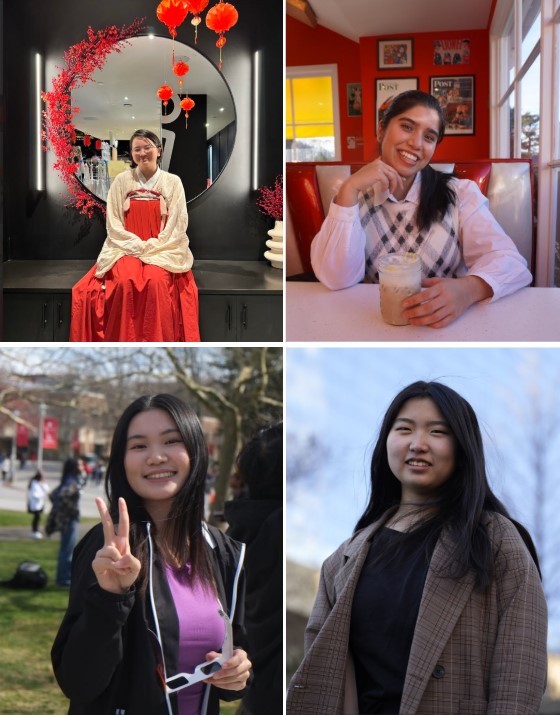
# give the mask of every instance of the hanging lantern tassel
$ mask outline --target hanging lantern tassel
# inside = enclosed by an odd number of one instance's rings
[[[183,79],[182,78],[190,69],[188,64],[182,61],[179,61],[173,64],[173,70],[174,74],[178,77],[179,89],[179,95],[182,94]]]
[[[188,125],[188,118],[189,114],[188,112],[195,106],[195,102],[190,98],[187,96],[180,102],[180,106],[185,112],[186,124],[186,128]]]
[[[189,0],[162,0],[156,10],[156,14],[159,20],[168,27],[172,40],[172,55],[174,64],[174,39],[177,34],[176,28],[182,24],[186,17],[189,11]]]
[[[173,96],[173,91],[170,86],[164,84],[164,85],[160,86],[157,92],[158,97],[162,100],[165,108],[166,108],[168,104],[168,100]]]
[[[220,58],[218,67],[220,71],[222,67],[222,47],[227,43],[223,33],[227,31],[236,24],[238,17],[238,12],[232,4],[221,1],[210,9],[206,16],[206,25],[212,30],[219,34],[216,44],[220,51]]]
[[[197,36],[198,26],[201,21],[200,13],[206,8],[209,3],[209,0],[189,0],[189,11],[193,13],[193,17],[191,23],[195,28],[195,44],[197,44]]]

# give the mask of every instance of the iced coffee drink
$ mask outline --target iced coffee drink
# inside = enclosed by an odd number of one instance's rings
[[[382,256],[378,259],[377,264],[379,275],[381,315],[386,322],[393,325],[405,325],[409,322],[403,317],[402,300],[421,291],[421,259],[415,253],[394,253]]]

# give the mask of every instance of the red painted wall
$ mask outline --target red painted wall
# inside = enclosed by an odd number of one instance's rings
[[[363,107],[364,147],[364,160],[370,160],[378,155],[375,133],[375,85],[377,79],[400,77],[418,77],[418,89],[430,92],[430,76],[463,75],[475,75],[475,110],[474,135],[456,136],[446,136],[436,150],[435,159],[443,161],[450,160],[463,160],[488,157],[490,141],[489,92],[489,33],[485,30],[407,34],[390,36],[392,38],[413,38],[413,68],[404,70],[377,70],[377,39],[387,39],[387,37],[360,38],[361,72]],[[458,38],[469,38],[471,47],[471,64],[453,65],[433,65],[433,42],[437,39],[455,39]]]
[[[336,63],[338,68],[342,161],[347,162],[373,159],[378,155],[374,116],[375,112],[375,79],[398,77],[417,77],[419,90],[430,91],[430,76],[461,75],[475,75],[475,113],[474,136],[447,136],[436,150],[435,159],[440,161],[485,158],[489,157],[490,135],[489,96],[489,30],[479,30],[391,35],[391,38],[413,38],[413,69],[401,70],[377,70],[377,40],[385,37],[373,37],[361,38],[358,44],[320,26],[313,29],[287,16],[286,21],[286,65],[291,66]],[[469,38],[471,46],[471,63],[463,65],[433,65],[433,41],[437,39],[450,39]],[[346,103],[346,83],[362,82],[363,117],[348,117]],[[347,150],[346,143],[349,135],[363,140],[363,149],[359,144],[355,150]]]

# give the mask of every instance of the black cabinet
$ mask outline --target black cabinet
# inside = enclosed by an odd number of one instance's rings
[[[71,305],[71,294],[67,293],[58,294],[25,292],[17,293],[6,292],[3,297],[4,341],[50,342],[55,341],[68,341],[70,325]]]
[[[198,289],[201,340],[207,342],[283,342],[283,274],[262,261],[196,261],[193,271]],[[91,261],[78,260],[56,261],[11,261],[4,263],[4,332],[0,340],[30,342],[68,341],[71,310],[71,288],[91,267]]]
[[[199,294],[199,316],[201,340],[207,342],[239,341],[258,342],[281,342],[283,338],[283,310],[282,295],[268,295],[264,294],[254,295],[244,294],[238,295],[216,294]]]

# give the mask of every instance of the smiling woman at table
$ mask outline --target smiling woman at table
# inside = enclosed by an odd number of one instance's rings
[[[329,289],[338,290],[362,282],[378,282],[377,259],[382,255],[394,252],[415,252],[422,259],[423,291],[403,301],[404,313],[410,324],[443,327],[457,318],[473,303],[487,299],[495,300],[530,284],[531,276],[524,259],[489,211],[488,202],[473,181],[456,179],[429,166],[436,147],[444,137],[445,122],[441,108],[434,96],[415,90],[397,95],[378,126],[380,158],[363,167],[343,182],[311,247],[311,260],[316,277]]]

